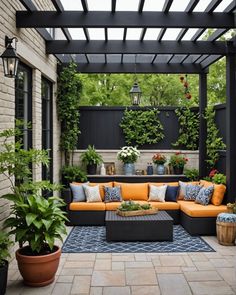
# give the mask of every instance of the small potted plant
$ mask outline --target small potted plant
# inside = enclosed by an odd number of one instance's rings
[[[232,213],[236,214],[236,202],[232,203],[227,203],[227,209],[228,213]]]
[[[97,153],[94,146],[89,145],[87,149],[84,153],[81,154],[81,159],[82,163],[86,165],[87,169],[87,173],[90,175],[92,175],[96,174],[97,166],[98,165],[101,163],[102,163],[102,157],[101,155]]]
[[[87,181],[87,177],[85,172],[78,166],[63,166],[61,170],[61,178],[62,184],[66,186],[67,187],[70,185],[68,184],[75,181],[78,182],[85,182]]]
[[[170,165],[172,166],[174,173],[174,174],[178,175],[183,174],[183,170],[185,165],[188,161],[188,159],[180,152],[178,152],[176,153],[170,157]]]
[[[157,173],[158,175],[162,175],[165,174],[165,169],[164,165],[166,162],[166,157],[163,155],[159,153],[156,153],[152,158],[153,163],[157,165]]]
[[[135,173],[135,166],[134,164],[140,156],[140,152],[138,151],[136,147],[129,146],[125,146],[121,148],[121,149],[117,154],[117,159],[123,162],[124,166],[124,171],[125,175],[134,175]]]
[[[8,264],[7,258],[10,257],[9,250],[10,247],[13,243],[10,239],[8,234],[2,231],[0,231],[0,294],[4,295],[6,291],[8,272],[8,268],[9,262]]]

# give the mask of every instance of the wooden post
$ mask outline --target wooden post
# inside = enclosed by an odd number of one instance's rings
[[[207,172],[207,162],[206,164],[207,152],[206,144],[207,136],[207,124],[205,118],[204,119],[205,110],[207,106],[207,73],[202,73],[200,74],[199,75],[199,112],[200,116],[199,137],[199,174],[200,178],[202,178],[206,176]]]

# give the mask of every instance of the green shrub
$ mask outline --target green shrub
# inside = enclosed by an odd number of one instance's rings
[[[199,170],[197,169],[186,169],[185,168],[184,173],[189,180],[192,181],[198,181],[199,179]]]

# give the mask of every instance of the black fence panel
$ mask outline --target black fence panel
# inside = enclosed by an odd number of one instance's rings
[[[219,134],[223,139],[224,143],[226,143],[226,105],[224,104],[219,104],[221,105],[217,105],[214,107],[216,115],[215,118],[216,124],[219,130]]]

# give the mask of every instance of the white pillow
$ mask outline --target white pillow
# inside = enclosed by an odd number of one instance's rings
[[[167,185],[163,185],[159,186],[149,185],[150,189],[148,202],[149,201],[154,201],[161,202],[165,202],[165,196],[167,188]]]
[[[86,199],[87,202],[102,202],[102,201],[99,190],[99,185],[95,186],[92,187],[87,185],[83,185],[84,191],[85,191]]]

